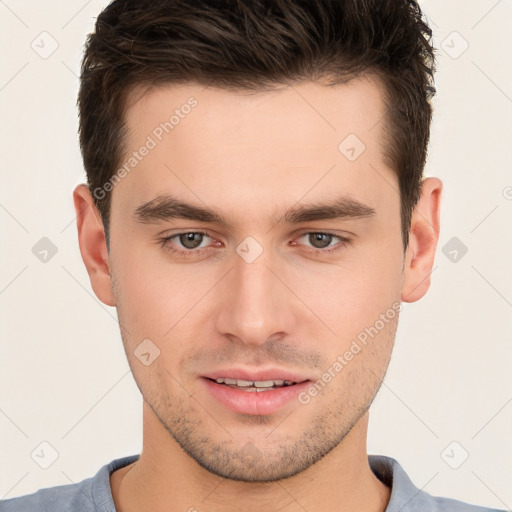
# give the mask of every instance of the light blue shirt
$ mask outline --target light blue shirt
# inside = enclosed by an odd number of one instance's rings
[[[103,466],[95,475],[76,484],[69,484],[41,489],[34,493],[22,496],[0,501],[0,512],[116,512],[110,485],[110,473],[137,460],[141,456],[137,454],[117,459]],[[457,500],[439,497],[434,497],[416,487],[409,478],[399,463],[393,458],[377,455],[368,455],[369,463],[373,472],[380,480],[391,488],[391,496],[386,512],[505,512],[500,510],[471,505]]]

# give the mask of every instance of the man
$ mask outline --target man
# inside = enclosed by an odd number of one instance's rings
[[[366,454],[369,409],[388,367],[402,303],[418,301],[428,291],[439,231],[441,180],[422,177],[429,136],[434,62],[429,30],[415,2],[405,0],[241,1],[115,0],[101,13],[85,48],[79,97],[81,147],[89,184],[74,189],[80,249],[95,294],[105,304],[116,307],[127,358],[143,399],[143,453],[112,461],[82,483],[51,488],[0,503],[1,511],[234,511],[483,511],[487,509],[444,498],[435,498],[415,487],[396,459]]]

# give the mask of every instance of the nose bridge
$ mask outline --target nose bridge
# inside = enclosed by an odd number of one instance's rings
[[[290,331],[293,320],[292,307],[290,293],[285,286],[275,275],[271,260],[268,254],[262,253],[253,261],[247,260],[242,256],[236,255],[233,262],[234,268],[228,275],[222,289],[222,295],[217,316],[217,329],[221,334],[235,336],[247,344],[264,344],[273,334]]]

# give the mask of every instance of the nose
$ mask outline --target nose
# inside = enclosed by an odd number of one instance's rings
[[[237,255],[234,256],[234,268],[227,275],[218,294],[218,306],[216,320],[216,329],[223,335],[248,345],[263,345],[271,336],[290,334],[291,330],[299,324],[298,317],[300,302],[288,287],[285,272],[273,262],[273,258],[267,256],[268,252],[264,251],[255,261],[249,263]]]

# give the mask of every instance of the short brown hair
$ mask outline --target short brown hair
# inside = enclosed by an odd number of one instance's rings
[[[412,212],[419,199],[429,137],[432,111],[429,99],[433,94],[434,50],[431,44],[432,34],[417,3],[411,0],[113,0],[98,16],[94,32],[87,37],[81,71],[81,84],[78,98],[80,145],[90,191],[101,189],[113,176],[122,158],[126,133],[124,114],[127,96],[137,85],[195,83],[233,90],[263,91],[295,81],[312,80],[328,77],[330,85],[347,81],[363,73],[368,73],[381,79],[385,92],[385,153],[386,163],[396,172],[400,190],[402,239],[405,253],[408,243]],[[111,192],[93,196],[103,221],[108,248]]]

